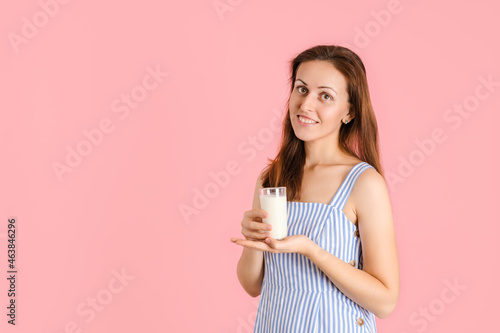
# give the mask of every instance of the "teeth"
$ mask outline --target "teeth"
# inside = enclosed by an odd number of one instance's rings
[[[316,123],[316,121],[310,120],[301,116],[299,116],[299,118],[302,122],[312,124]]]

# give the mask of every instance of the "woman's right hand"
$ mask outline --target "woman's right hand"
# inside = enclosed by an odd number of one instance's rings
[[[263,241],[266,237],[270,237],[270,231],[272,227],[269,223],[264,223],[262,219],[266,217],[268,213],[264,210],[260,209],[252,209],[244,213],[243,219],[241,223],[242,228],[241,231],[242,235],[248,240],[258,240]]]

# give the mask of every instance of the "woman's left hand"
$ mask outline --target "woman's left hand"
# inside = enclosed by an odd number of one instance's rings
[[[255,241],[236,238],[231,238],[231,241],[234,243],[251,249],[276,253],[297,253],[305,255],[309,251],[311,247],[314,244],[307,236],[303,235],[292,235],[285,238],[281,240],[277,240],[272,238],[267,238],[263,241]]]

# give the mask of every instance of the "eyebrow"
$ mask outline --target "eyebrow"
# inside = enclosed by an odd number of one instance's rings
[[[326,86],[320,86],[317,88],[326,88],[332,90],[336,95],[337,93],[333,88]],[[297,81],[301,81],[305,86],[307,86],[307,82],[306,84],[303,80],[300,79],[295,80]]]

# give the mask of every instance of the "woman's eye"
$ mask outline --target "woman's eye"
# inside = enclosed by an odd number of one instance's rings
[[[333,98],[331,96],[325,93],[326,94],[323,94],[324,99],[326,100],[330,100]]]
[[[304,87],[300,86],[296,89],[300,92],[298,93],[305,93],[306,90],[308,90]]]

